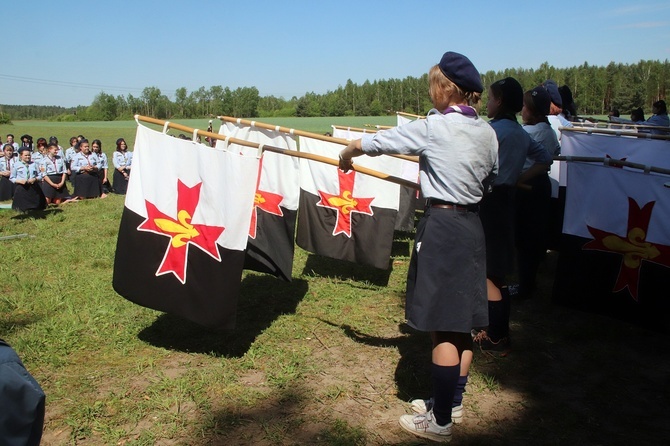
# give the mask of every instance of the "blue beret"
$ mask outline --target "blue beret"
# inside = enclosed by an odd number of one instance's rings
[[[551,98],[549,93],[547,89],[542,86],[538,86],[531,90],[531,96],[534,106],[535,110],[538,115],[548,115],[550,111]]]
[[[523,89],[517,80],[511,76],[497,81],[492,84],[492,88],[495,85],[502,93],[502,104],[514,113],[518,113],[523,108]]]
[[[483,87],[480,74],[470,60],[465,56],[461,54],[453,52],[445,52],[438,66],[442,73],[450,80],[459,87],[466,92],[475,92],[479,93],[483,92]]]
[[[562,107],[562,99],[557,85],[555,81],[551,80],[546,80],[543,84],[550,96],[552,104],[553,102],[557,107]]]

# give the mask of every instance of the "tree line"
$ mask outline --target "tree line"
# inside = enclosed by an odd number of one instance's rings
[[[423,116],[432,106],[428,94],[428,78],[425,74],[418,78],[409,76],[403,79],[366,81],[360,85],[348,80],[334,90],[321,94],[309,92],[300,97],[285,98],[272,96],[260,96],[257,87],[243,87],[232,90],[228,87],[214,86],[189,92],[183,87],[176,90],[173,100],[156,87],[146,87],[138,98],[131,94],[114,96],[103,91],[96,96],[90,105],[67,108],[52,106],[18,105],[0,105],[0,116],[4,119],[45,119],[57,121],[103,121],[131,119],[136,113],[161,119],[196,118],[218,115],[241,117],[265,117],[376,116],[399,111]],[[620,109],[622,116],[627,116],[633,108],[642,107],[647,115],[651,114],[651,104],[657,100],[666,98],[670,76],[670,65],[667,59],[663,62],[648,60],[633,64],[611,63],[606,66],[592,66],[587,63],[567,68],[556,68],[545,62],[537,69],[515,68],[482,73],[483,84],[487,86],[499,79],[510,76],[516,78],[527,91],[548,79],[553,79],[559,86],[566,85],[571,89],[579,115],[603,115],[613,108]],[[485,90],[479,111],[485,112],[487,94]]]

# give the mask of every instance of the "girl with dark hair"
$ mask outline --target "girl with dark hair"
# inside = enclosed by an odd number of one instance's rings
[[[558,88],[561,97],[562,103],[562,110],[561,115],[568,121],[573,122],[577,121],[577,112],[572,93],[568,85],[564,85]]]
[[[551,184],[547,170],[527,180],[517,187],[515,232],[517,252],[517,259],[519,286],[518,296],[523,299],[532,297],[536,287],[535,282],[537,271],[548,247],[551,216]],[[560,146],[555,132],[551,127],[547,118],[551,100],[549,95],[544,87],[537,87],[524,93],[522,113],[523,129],[536,141],[544,146],[551,156],[557,156],[560,152]],[[522,171],[524,172],[531,167],[533,161],[527,158]]]
[[[631,111],[631,117],[630,115],[631,121],[635,124],[642,124],[645,120],[643,109],[640,107],[637,108]]]
[[[79,152],[77,136],[70,137],[70,146],[65,152],[65,160],[67,172],[68,178],[69,176],[70,183],[74,186],[75,183],[76,173],[72,171],[70,166],[75,155]]]
[[[493,183],[492,191],[482,199],[480,215],[486,236],[487,291],[489,315],[489,327],[476,332],[474,340],[482,349],[503,352],[507,352],[511,347],[509,332],[510,298],[509,277],[514,272],[515,244],[514,240],[515,198],[518,183],[525,183],[534,177],[546,172],[552,162],[551,156],[540,143],[534,141],[518,122],[516,115],[523,108],[523,89],[516,79],[508,77],[492,84],[489,89],[489,99],[487,103],[487,111],[490,123],[496,134],[499,146],[499,172]],[[527,170],[523,171],[527,157],[532,164]]]
[[[13,163],[10,179],[16,186],[12,204],[12,208],[19,211],[24,212],[31,210],[43,210],[46,206],[46,201],[43,193],[38,183],[39,179],[39,175],[37,167],[31,160],[31,152],[29,148],[24,147],[19,150],[19,162]]]
[[[76,178],[73,195],[77,198],[95,198],[100,197],[101,193],[100,183],[98,178],[99,162],[97,155],[91,153],[88,140],[84,138],[77,143],[81,151],[75,155],[72,161],[71,166],[72,172],[76,174]]]
[[[44,137],[37,138],[36,145],[37,150],[31,154],[31,160],[36,163],[36,167],[40,168],[41,164],[41,160],[46,156],[47,141]]]
[[[113,184],[114,192],[118,194],[126,194],[131,168],[133,153],[128,151],[126,142],[122,137],[116,140],[116,149],[113,155],[113,164],[115,169],[113,177]]]
[[[663,134],[667,135],[670,131],[670,120],[667,113],[667,107],[665,101],[661,100],[652,103],[652,111],[653,115],[648,119],[640,124],[649,126],[664,127],[663,129],[645,129],[645,131],[654,134]]]
[[[107,156],[102,150],[102,142],[98,139],[94,139],[91,144],[92,153],[98,156],[100,165],[99,163],[98,175],[100,183],[101,193],[101,198],[105,198],[110,191],[111,187],[108,177],[108,161]]]
[[[9,180],[10,178],[12,167],[18,161],[14,156],[14,149],[13,144],[8,143],[3,146],[3,155],[0,159],[0,201],[8,200],[13,198],[15,188],[15,184]]]

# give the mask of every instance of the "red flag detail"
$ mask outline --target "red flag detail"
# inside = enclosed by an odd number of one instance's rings
[[[183,285],[186,281],[186,270],[189,245],[193,244],[219,262],[221,259],[216,242],[225,229],[224,227],[195,224],[191,221],[199,201],[202,182],[190,188],[177,179],[177,207],[176,218],[163,213],[152,203],[145,199],[147,218],[137,229],[141,231],[151,232],[168,237],[171,239],[160,266],[156,272],[156,276],[169,273],[173,273]]]
[[[267,191],[263,191],[259,189],[261,179],[263,158],[260,159],[259,166],[259,172],[256,184],[256,191],[254,199],[254,204],[250,223],[249,238],[256,239],[257,223],[257,209],[259,208],[268,213],[279,216],[283,216],[283,212],[279,205],[283,199],[282,195],[272,193]]]
[[[584,250],[597,250],[621,254],[623,257],[618,277],[613,292],[617,292],[627,288],[634,300],[638,302],[638,291],[640,268],[643,260],[653,262],[670,268],[670,246],[656,244],[646,241],[647,233],[652,211],[655,201],[650,202],[641,208],[636,201],[629,197],[629,206],[628,225],[625,237],[595,228],[587,226],[594,239],[583,246]]]
[[[354,212],[372,216],[373,212],[371,206],[374,197],[370,198],[353,197],[353,192],[356,172],[352,170],[346,173],[338,169],[339,191],[339,195],[333,195],[323,191],[318,190],[321,200],[316,204],[319,206],[334,209],[337,213],[337,218],[335,227],[333,231],[333,237],[343,232],[347,237],[351,237],[352,229],[351,214]]]

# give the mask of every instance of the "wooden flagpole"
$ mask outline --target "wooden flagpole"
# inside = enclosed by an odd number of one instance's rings
[[[338,138],[290,128],[268,124],[260,122],[225,116],[218,116],[216,117],[222,121],[240,124],[247,126],[263,128],[269,130],[273,130],[278,132],[287,133],[294,135],[302,136],[343,145],[348,145],[350,141],[343,138]],[[397,158],[404,159],[409,161],[418,162],[418,157],[414,156],[398,155],[390,155]]]
[[[653,166],[648,166],[643,164],[609,158],[578,156],[566,156],[561,155],[552,157],[556,161],[578,162],[601,163],[607,166],[622,167],[628,167],[645,171],[646,173],[651,172],[659,173],[667,175],[670,175],[670,169]]]
[[[139,115],[135,115],[136,120],[182,131],[197,135],[208,137],[230,143],[258,149],[262,146],[262,150],[300,158],[302,158],[335,166],[339,166],[339,160],[332,159],[324,156],[296,151],[257,143],[230,137],[211,132],[203,131],[185,126],[180,124]],[[408,180],[354,164],[352,170],[380,179],[418,190],[420,189],[419,184]]]
[[[396,114],[420,119],[425,119],[425,116],[419,115],[396,111]]]
[[[353,127],[337,125],[332,125],[331,127],[336,129],[352,131],[364,133],[375,133],[378,131],[377,130],[362,128]]]
[[[665,135],[645,133],[641,133],[633,131],[627,131],[624,129],[608,129],[604,128],[582,127],[561,127],[561,132],[579,132],[584,133],[605,134],[617,136],[626,136],[649,139],[670,140],[670,135]],[[651,126],[644,126],[647,127],[654,128]],[[661,129],[665,129],[662,126]]]

